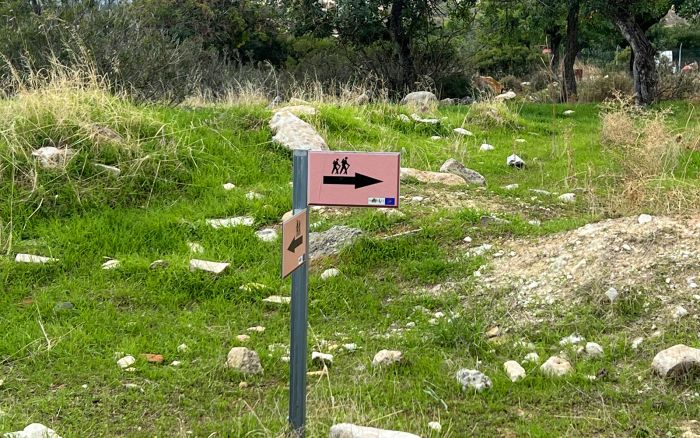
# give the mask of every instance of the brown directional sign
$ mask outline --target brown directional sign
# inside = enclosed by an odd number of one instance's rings
[[[306,234],[307,226],[307,210],[303,210],[282,224],[282,277],[285,278],[306,262],[307,244],[307,238]]]

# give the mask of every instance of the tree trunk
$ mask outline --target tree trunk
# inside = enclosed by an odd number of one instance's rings
[[[406,4],[406,0],[393,0],[389,21],[389,30],[397,52],[401,72],[398,86],[401,88],[411,88],[415,80],[415,68],[410,39],[405,30],[403,23],[403,15]]]
[[[565,46],[565,51],[563,67],[563,77],[561,98],[562,102],[575,102],[577,97],[577,88],[574,65],[579,50],[578,39],[579,17],[580,5],[579,0],[569,0],[568,4],[567,25],[567,30]]]
[[[655,61],[655,56],[656,52],[641,26],[636,22],[632,16],[617,14],[615,17],[615,23],[624,37],[630,45],[634,54],[633,65],[633,74],[634,82],[635,100],[638,105],[647,105],[652,103],[656,100],[657,94],[658,79]]]
[[[547,29],[547,34],[549,38],[549,47],[551,51],[551,55],[550,70],[555,81],[559,81],[560,65],[561,60],[560,55],[560,49],[562,38],[561,31],[562,30],[558,27]]]

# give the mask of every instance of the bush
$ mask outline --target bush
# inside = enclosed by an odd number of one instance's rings
[[[595,103],[613,99],[621,93],[631,95],[633,90],[633,81],[631,77],[625,73],[616,72],[618,73],[610,73],[600,76],[592,76],[584,79],[578,83],[578,101],[582,103]]]
[[[522,87],[521,82],[523,82],[513,75],[509,75],[504,77],[499,81],[503,87],[505,91],[511,90],[517,92],[522,91]]]

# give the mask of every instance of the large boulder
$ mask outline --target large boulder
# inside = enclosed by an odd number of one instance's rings
[[[427,91],[418,91],[407,94],[401,101],[401,104],[406,105],[414,106],[419,108],[433,105],[437,104],[438,100],[435,94],[431,92]]]
[[[397,431],[378,429],[376,428],[359,426],[351,424],[344,423],[332,426],[330,431],[329,438],[419,438],[419,436],[410,433]]]
[[[401,168],[400,173],[400,180],[415,179],[423,183],[438,183],[452,186],[459,185],[464,185],[465,183],[464,179],[460,176],[450,173],[425,171],[411,168]]]
[[[346,246],[352,243],[358,237],[362,234],[361,230],[345,226],[334,226],[328,230],[323,232],[316,232],[310,233],[309,239],[310,249],[310,257],[329,256],[337,254]]]
[[[263,368],[257,353],[245,347],[234,347],[229,352],[227,357],[226,366],[228,368],[234,369],[245,374],[263,374]]]
[[[290,112],[285,110],[280,110],[274,114],[270,122],[270,127],[274,135],[273,142],[277,143],[291,150],[329,150],[325,141],[310,124],[305,122]]]
[[[652,361],[652,368],[655,373],[663,377],[683,377],[693,369],[700,372],[700,349],[693,348],[682,344],[679,344],[659,352]]]
[[[464,179],[467,183],[471,184],[482,185],[486,185],[486,179],[482,175],[475,171],[467,168],[461,163],[454,159],[449,159],[440,167],[440,172],[453,174],[459,176]]]

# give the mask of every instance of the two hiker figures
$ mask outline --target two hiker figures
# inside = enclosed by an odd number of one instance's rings
[[[345,157],[342,161],[336,158],[333,162],[333,168],[331,174],[348,174],[348,170],[350,166],[348,162],[348,157]]]

